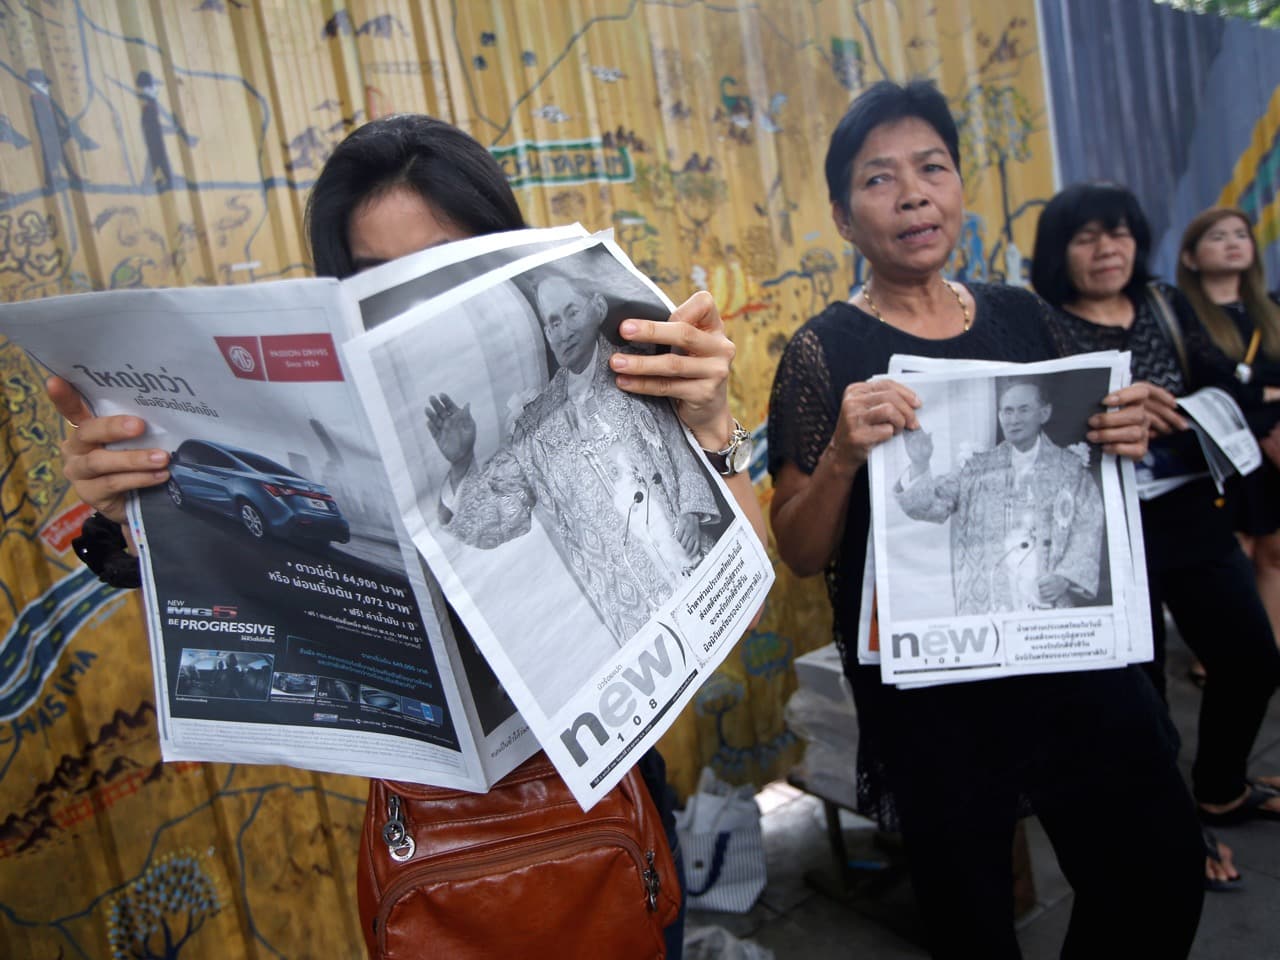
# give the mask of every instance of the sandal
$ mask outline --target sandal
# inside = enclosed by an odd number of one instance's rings
[[[1200,806],[1199,815],[1203,824],[1222,826],[1238,824],[1251,819],[1280,820],[1280,809],[1273,809],[1266,806],[1268,802],[1280,796],[1280,790],[1269,785],[1246,781],[1247,791],[1243,799],[1234,806],[1224,811],[1212,812]]]
[[[1204,889],[1209,892],[1228,893],[1243,890],[1242,876],[1237,870],[1236,877],[1221,879],[1211,877],[1206,873],[1204,880]],[[1208,828],[1204,826],[1202,833],[1206,857],[1220,865],[1224,863],[1219,842],[1216,837]]]

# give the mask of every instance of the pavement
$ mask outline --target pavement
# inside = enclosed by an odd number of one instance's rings
[[[688,930],[717,925],[745,943],[770,949],[778,960],[822,960],[856,957],[910,960],[929,957],[922,945],[921,925],[908,884],[899,867],[861,872],[851,894],[838,891],[822,802],[782,782],[768,785],[756,798],[761,807],[769,883],[750,913],[738,914],[689,911]],[[1280,960],[1280,822],[1254,821],[1216,831],[1233,849],[1236,864],[1245,879],[1240,890],[1230,893],[1207,893],[1199,930],[1190,957],[1194,960]],[[1034,818],[1026,823],[1036,895],[1035,903],[1017,923],[1024,960],[1048,960],[1059,957],[1073,898],[1045,835]],[[1184,741],[1182,766],[1189,767],[1200,693],[1186,676],[1191,656],[1172,633],[1169,650],[1168,679],[1170,708]],[[850,860],[895,864],[897,852],[868,820],[841,814],[844,839]],[[1274,697],[1255,746],[1251,772],[1280,775],[1280,695]],[[725,953],[724,960],[755,960],[748,945],[737,958]]]

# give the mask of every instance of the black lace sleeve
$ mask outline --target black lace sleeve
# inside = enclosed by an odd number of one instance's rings
[[[1063,312],[1042,300],[1043,306],[1043,322],[1054,352],[1059,357],[1066,357],[1071,356],[1081,351],[1081,345],[1071,329]]]
[[[813,328],[805,326],[793,337],[784,352],[776,373],[770,399],[768,425],[768,462],[770,473],[775,476],[784,462],[790,462],[809,475],[816,469],[820,457],[834,430],[838,413],[832,394],[831,379],[824,350]]]

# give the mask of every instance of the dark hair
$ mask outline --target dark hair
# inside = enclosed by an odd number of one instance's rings
[[[960,167],[958,130],[945,98],[931,81],[917,80],[904,85],[882,80],[865,89],[852,103],[832,133],[825,161],[825,171],[831,202],[837,204],[847,213],[848,209],[852,164],[867,138],[875,128],[909,118],[918,118],[931,126],[943,141],[958,172]]]
[[[442,219],[474,236],[523,228],[525,224],[518,203],[500,166],[479,142],[450,123],[423,115],[397,115],[370,121],[350,133],[327,160],[307,199],[306,228],[317,275],[344,278],[355,272],[347,235],[351,215],[360,205],[396,187],[407,187],[420,195]]]
[[[1041,406],[1050,406],[1052,402],[1048,385],[1044,378],[1029,376],[1015,376],[999,379],[996,393],[998,402],[1011,389],[1022,386],[1029,386],[1036,391],[1038,401]]]
[[[1037,226],[1032,258],[1031,281],[1036,293],[1057,308],[1076,300],[1079,292],[1071,281],[1067,260],[1067,247],[1077,232],[1090,223],[1099,222],[1108,232],[1124,224],[1135,241],[1136,250],[1131,277],[1123,292],[1136,302],[1151,277],[1148,268],[1151,237],[1149,224],[1135,195],[1125,186],[1106,182],[1077,183],[1066,188],[1053,197],[1041,212]]]

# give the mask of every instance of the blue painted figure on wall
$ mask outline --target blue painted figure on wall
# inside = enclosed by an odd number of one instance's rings
[[[73,138],[82,150],[97,149],[98,144],[82,132],[77,125],[50,96],[50,80],[43,70],[33,68],[27,71],[26,78],[32,92],[30,103],[37,138],[40,142],[45,186],[54,191],[66,185],[78,185],[85,179],[76,172],[65,149],[66,141]]]
[[[182,137],[189,148],[195,146],[198,138],[185,131],[172,115],[159,104],[158,97],[161,84],[149,71],[143,70],[138,73],[136,80],[137,93],[143,102],[141,117],[142,130],[147,152],[147,170],[144,183],[153,186],[158,190],[167,189],[173,186],[173,176],[164,139],[165,134],[176,134]]]

